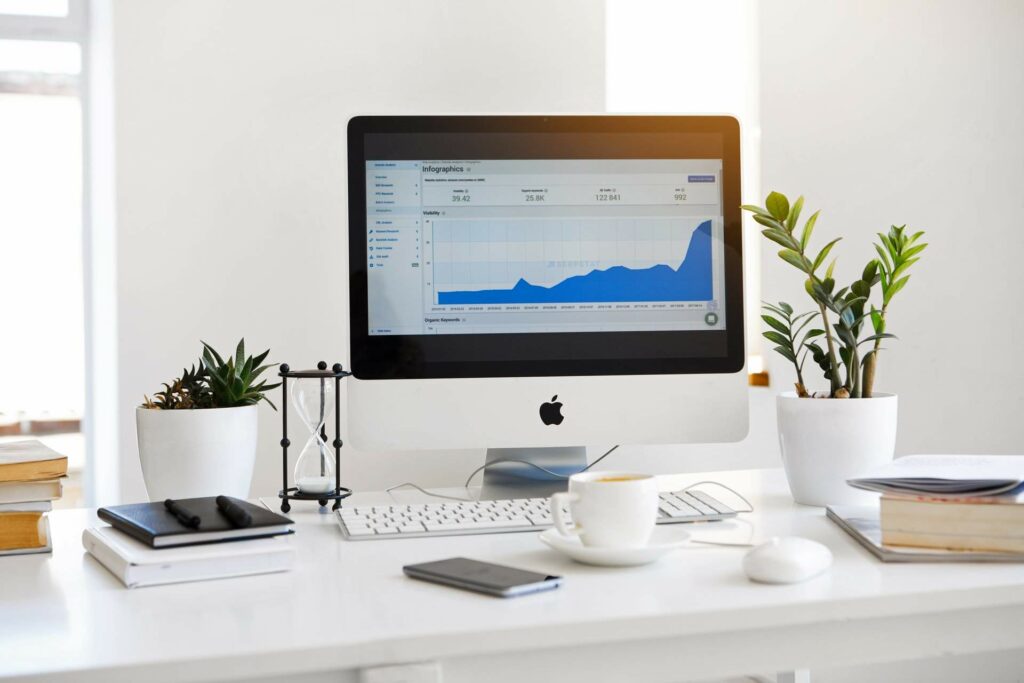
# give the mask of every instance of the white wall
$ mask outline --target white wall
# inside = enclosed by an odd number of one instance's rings
[[[900,393],[899,452],[1024,452],[1024,375],[1019,344],[1024,328],[1018,305],[1024,286],[1024,232],[1019,225],[1024,199],[1024,129],[1020,118],[1024,105],[1023,3],[993,0],[859,1],[769,0],[760,7],[762,174],[762,188],[807,196],[807,209],[824,208],[815,235],[819,246],[832,236],[846,236],[837,248],[840,280],[852,280],[872,255],[870,240],[894,222],[925,230],[930,245],[890,309],[890,331],[900,336],[881,358],[876,389]],[[764,298],[808,305],[798,272],[776,258],[774,249],[764,249]],[[773,354],[772,377],[790,381],[791,370]]]
[[[121,492],[129,500],[144,497],[135,441],[133,407],[198,356],[199,338],[229,348],[244,333],[251,349],[273,348],[272,360],[296,367],[347,359],[345,124],[356,113],[402,113],[600,111],[604,105],[604,16],[602,3],[579,0],[550,3],[543,0],[425,2],[304,0],[300,2],[115,0],[114,9],[117,166]],[[480,452],[385,457],[346,450],[343,479],[356,486],[378,488],[411,478],[427,486],[455,482],[480,461]],[[254,494],[273,494],[280,486],[279,416],[263,408]]]

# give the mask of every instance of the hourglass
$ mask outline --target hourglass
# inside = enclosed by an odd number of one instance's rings
[[[282,410],[283,436],[280,443],[283,451],[283,487],[279,495],[282,499],[281,510],[287,513],[290,509],[289,500],[317,500],[323,509],[331,499],[335,501],[333,509],[339,509],[341,500],[352,492],[340,485],[340,411],[337,399],[340,388],[340,380],[351,373],[344,371],[340,364],[335,364],[330,371],[322,360],[315,370],[291,371],[287,364],[281,365],[279,375],[282,379]],[[295,463],[293,473],[295,487],[288,486],[288,449],[291,444],[288,434],[288,414],[289,404],[309,433]],[[328,446],[326,424],[333,413],[335,439]]]

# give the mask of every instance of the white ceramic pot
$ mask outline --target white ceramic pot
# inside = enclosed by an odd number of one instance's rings
[[[151,501],[179,498],[225,495],[244,499],[248,497],[255,462],[257,442],[257,406],[187,410],[165,410],[136,408],[138,442],[143,475]]]
[[[850,487],[845,480],[856,477],[875,466],[893,460],[897,430],[897,396],[892,394],[877,394],[869,399],[822,399],[800,398],[793,392],[786,392],[777,397],[778,434],[783,463],[793,498],[797,503],[816,506],[837,505],[860,505],[876,503],[879,495]]]

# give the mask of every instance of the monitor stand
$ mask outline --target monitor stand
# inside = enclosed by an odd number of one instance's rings
[[[548,497],[556,492],[567,490],[566,476],[585,470],[587,463],[586,447],[545,447],[541,448],[487,448],[481,500],[490,500],[539,497]],[[555,477],[521,462],[499,462],[507,459],[528,461],[564,476]]]

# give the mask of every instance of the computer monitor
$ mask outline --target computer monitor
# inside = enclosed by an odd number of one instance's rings
[[[350,441],[358,448],[380,450],[488,448],[488,460],[528,460],[564,476],[585,466],[585,445],[646,444],[734,441],[746,436],[748,425],[743,319],[739,130],[736,119],[722,116],[362,116],[348,122],[348,147],[351,370],[348,401]],[[484,481],[493,497],[545,494],[565,483],[531,467],[506,466],[489,468]]]

